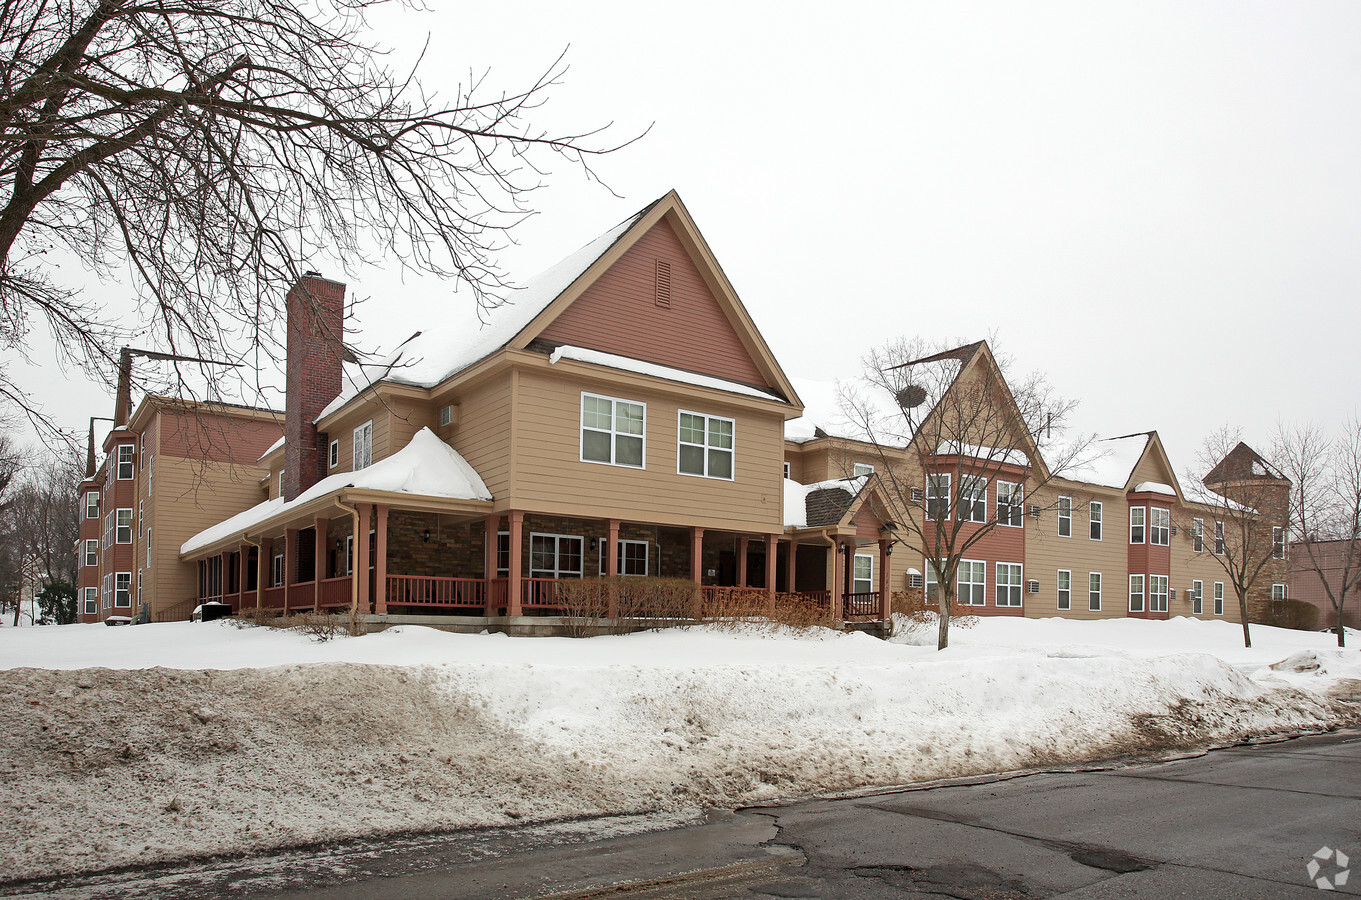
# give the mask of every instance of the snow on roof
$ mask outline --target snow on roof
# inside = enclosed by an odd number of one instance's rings
[[[1256,508],[1231,499],[1215,492],[1204,485],[1191,479],[1187,479],[1183,486],[1184,495],[1188,500],[1205,505],[1215,507],[1232,512],[1238,512],[1252,515],[1256,515]]]
[[[870,476],[864,475],[847,478],[831,480],[805,485],[787,478],[783,480],[784,526],[788,528],[807,528],[807,497],[815,491],[827,489],[841,489],[847,492],[853,497],[859,494]]]
[[[1098,453],[1097,457],[1077,467],[1065,476],[1070,480],[1117,488],[1125,488],[1134,467],[1142,456],[1151,438],[1151,434],[1141,433],[1097,441],[1094,446]]]
[[[285,445],[285,438],[282,434],[259,458],[260,461]]]
[[[1141,482],[1133,488],[1133,492],[1138,493],[1142,492],[1164,494],[1172,496],[1176,496],[1176,491],[1172,486],[1164,483],[1156,482]]]
[[[837,401],[837,386],[835,382],[797,378],[790,380],[804,404],[803,416],[785,422],[785,439],[797,443],[804,443],[817,438],[816,430],[820,429],[827,434],[836,434],[846,431],[844,418],[839,411]]]
[[[681,383],[767,399],[780,399],[772,392],[747,385],[604,352],[562,344],[549,357],[550,363],[555,364],[561,359],[569,359],[652,376]]]
[[[1000,464],[1010,464],[1023,467],[1029,465],[1029,459],[1022,450],[980,446],[951,440],[940,444],[937,450],[937,455],[955,455]]]
[[[491,310],[482,310],[451,298],[431,303],[427,310],[431,325],[415,334],[386,357],[374,363],[345,366],[347,387],[317,416],[318,421],[340,408],[375,381],[384,380],[428,388],[433,387],[506,345],[571,285],[655,204],[651,204],[529,281],[517,294]]]
[[[444,498],[491,501],[492,497],[481,477],[461,455],[427,428],[422,428],[402,450],[359,471],[338,473],[323,479],[291,501],[286,502],[280,497],[268,500],[198,533],[182,544],[179,552],[188,553],[249,529],[279,514],[348,487]]]

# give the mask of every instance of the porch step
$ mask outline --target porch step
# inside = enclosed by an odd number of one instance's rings
[[[848,632],[862,632],[883,640],[888,640],[889,634],[883,622],[878,620],[856,622],[848,621],[844,623],[844,630]]]

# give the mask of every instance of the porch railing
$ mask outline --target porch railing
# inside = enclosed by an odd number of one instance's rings
[[[155,622],[169,622],[188,621],[194,608],[202,602],[209,602],[191,599],[167,607],[155,613],[153,617]]]
[[[284,603],[286,588],[282,586],[274,587],[266,588],[263,593],[262,604],[263,608],[278,609],[283,609]]]
[[[401,575],[387,575],[387,603],[391,606],[430,606],[484,608],[486,604],[486,583],[484,579]]]
[[[320,604],[321,608],[349,607],[352,600],[351,577],[347,575],[326,579],[321,582],[321,595]]]
[[[843,606],[845,618],[865,617],[878,618],[880,614],[880,594],[877,590],[869,592],[858,592],[845,595]]]

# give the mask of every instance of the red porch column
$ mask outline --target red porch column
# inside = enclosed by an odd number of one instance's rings
[[[243,543],[240,547],[239,559],[238,604],[236,608],[238,612],[246,607],[249,566],[249,553],[251,545]]]
[[[485,614],[490,617],[496,613],[493,606],[492,581],[497,577],[498,539],[500,519],[499,515],[488,515],[484,520],[484,568]]]
[[[737,557],[737,574],[736,581],[738,587],[747,587],[747,561],[749,546],[749,538],[745,536],[741,536],[738,540]]]
[[[325,579],[326,571],[325,563],[328,540],[329,519],[319,515],[314,518],[314,609],[320,612],[322,595],[322,584]]]
[[[798,542],[795,540],[789,540],[787,548],[786,571],[786,590],[791,593],[797,592],[796,579]]]
[[[285,534],[283,592],[283,609],[284,615],[289,614],[290,588],[294,581],[294,576],[296,572],[296,563],[298,551],[298,528],[287,528]]]
[[[266,573],[272,570],[272,539],[262,537],[258,551],[257,566],[256,608],[263,608],[263,595],[267,584]]]
[[[767,534],[765,541],[766,562],[765,563],[766,587],[769,597],[769,607],[773,614],[775,607],[775,602],[778,566],[777,562],[778,534]]]
[[[357,610],[361,615],[370,613],[369,570],[369,549],[368,534],[370,530],[370,504],[358,504],[359,522],[359,534],[354,535],[353,539],[355,563],[351,578],[357,579]]]
[[[885,624],[889,621],[891,613],[891,563],[892,541],[880,539],[879,544],[879,574],[878,587],[880,595],[880,618]]]
[[[619,545],[620,519],[609,519],[607,527],[607,550],[606,554],[607,566],[606,573],[608,577],[616,575],[619,571]],[[609,591],[607,610],[607,616],[612,619],[618,618],[618,594],[615,588],[611,587]]]
[[[507,616],[522,616],[522,544],[524,511],[518,510],[510,510],[507,515],[509,524],[509,568],[507,586]]]
[[[387,533],[389,505],[379,503],[376,507],[377,515],[374,569],[375,567],[375,612],[380,615],[386,615],[387,611]]]
[[[230,554],[225,550],[219,553],[218,579],[219,583],[218,588],[218,598],[221,602],[226,600],[227,590],[229,580],[228,573],[230,561]],[[141,598],[139,593],[138,603],[140,607]]]
[[[691,527],[691,579],[698,586],[703,585],[703,546],[704,528]],[[702,618],[703,608],[703,591],[701,589],[696,591],[693,616],[697,621]]]
[[[844,617],[843,571],[844,567],[843,558],[846,554],[842,551],[840,541],[832,549],[832,562],[830,576],[831,609],[833,618],[841,621]]]

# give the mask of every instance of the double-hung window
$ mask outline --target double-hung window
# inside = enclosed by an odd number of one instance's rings
[[[1089,577],[1089,611],[1101,611],[1102,578],[1102,574],[1098,572],[1090,572]]]
[[[99,611],[99,587],[84,587],[83,592],[84,615],[97,615]]]
[[[1282,584],[1272,584],[1272,602],[1284,602],[1287,598],[1286,585]]]
[[[949,518],[950,500],[950,473],[933,473],[927,475],[926,484],[926,519],[931,520],[944,520]]]
[[[645,461],[645,428],[646,408],[643,404],[582,392],[580,460],[613,465],[643,468]]]
[[[1072,497],[1062,496],[1058,498],[1058,507],[1057,511],[1058,517],[1058,530],[1057,532],[1059,536],[1068,537],[1072,534]]]
[[[1061,569],[1057,571],[1057,609],[1062,610],[1071,610],[1071,571]]]
[[[1144,612],[1144,590],[1145,576],[1141,574],[1129,576],[1129,612]]]
[[[133,512],[132,508],[120,508],[116,510],[115,539],[116,544],[132,544],[132,524]]]
[[[131,480],[134,476],[136,447],[133,443],[119,445],[117,449],[117,480]]]
[[[1201,518],[1193,518],[1192,523],[1191,536],[1193,552],[1199,553],[1203,551],[1204,547],[1203,542],[1204,520]]]
[[[497,577],[506,577],[509,573],[509,560],[510,556],[509,531],[498,531],[497,538],[497,555],[496,559],[497,573]]]
[[[979,606],[986,606],[985,562],[976,560],[961,560],[957,570],[956,596],[962,605]]]
[[[99,565],[99,543],[97,539],[88,539],[84,541],[84,565],[87,567],[93,567]]]
[[[1146,527],[1146,507],[1130,507],[1129,513],[1130,529],[1129,544],[1144,544]]]
[[[114,608],[131,608],[131,572],[121,572],[114,575]],[[133,445],[125,445],[131,449]]]
[[[940,575],[942,561],[927,559],[925,562],[924,599],[927,604],[937,605],[941,596]]]
[[[1223,555],[1225,552],[1225,536],[1224,523],[1221,521],[1215,521],[1214,547],[1213,551],[1215,555]]]
[[[1149,612],[1167,612],[1169,596],[1169,576],[1152,574],[1149,577]]]
[[[580,578],[583,574],[583,538],[578,536],[532,533],[530,543],[530,578]]]
[[[1103,504],[1098,501],[1091,501],[1089,504],[1089,529],[1090,539],[1096,541],[1102,540],[1103,508]]]
[[[1192,603],[1192,611],[1194,615],[1199,615],[1203,614],[1203,580],[1193,580],[1192,585],[1191,597]]]
[[[684,474],[732,480],[734,468],[734,420],[710,415],[681,411],[678,420],[678,473]]]
[[[962,476],[959,488],[959,521],[983,523],[987,521],[987,480],[979,476]]]
[[[1022,565],[1011,563],[996,563],[996,606],[1001,607],[1022,607]]]
[[[1213,592],[1214,615],[1224,615],[1224,584],[1221,582],[1215,582]]]
[[[149,526],[146,530],[145,546],[146,544],[146,567],[149,568],[152,566],[152,530]]]
[[[104,518],[103,539],[103,546],[107,548],[113,545],[115,532],[115,523],[117,516],[116,510],[109,509]]]
[[[1000,524],[1011,527],[1022,527],[1024,519],[1023,514],[1023,498],[1020,484],[1006,481],[996,481],[997,520]]]
[[[866,594],[874,591],[874,556],[866,554],[855,554],[853,562],[852,592],[858,594]]]
[[[329,449],[328,468],[334,468],[338,466],[339,462],[339,440],[332,440],[329,444]]]
[[[648,542],[643,540],[628,540],[620,539],[617,544],[618,550],[617,570],[614,574],[629,577],[642,577],[648,575],[649,547]],[[599,574],[608,575],[608,541],[602,539],[599,546]]]
[[[97,519],[99,516],[99,496],[97,492],[92,491],[85,493],[85,519]]]
[[[145,465],[147,493],[148,497],[152,496],[154,485],[154,464],[155,456],[153,454],[149,456]]]
[[[1149,544],[1168,547],[1170,535],[1170,512],[1167,508],[1149,507],[1150,526],[1149,531]]]
[[[284,586],[285,582],[285,555],[282,553],[277,553],[273,555],[272,564],[272,578],[271,585],[275,587]]]
[[[370,420],[355,428],[353,434],[353,457],[352,470],[357,471],[368,467],[372,464],[373,422]]]
[[[1284,528],[1277,526],[1273,526],[1273,557],[1277,559],[1285,559],[1285,535]]]
[[[852,476],[857,477],[872,475],[875,471],[874,465],[862,463],[853,463]]]

